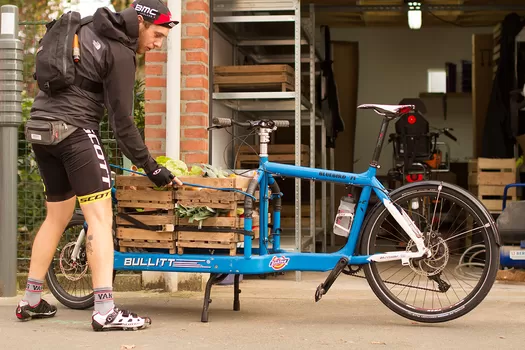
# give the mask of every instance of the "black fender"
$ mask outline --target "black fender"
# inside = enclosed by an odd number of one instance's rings
[[[389,197],[394,197],[405,191],[415,189],[419,187],[430,186],[436,186],[442,185],[442,186],[458,192],[473,202],[480,211],[485,214],[485,217],[492,228],[493,237],[498,247],[501,247],[501,238],[495,222],[492,216],[486,207],[482,203],[482,202],[468,191],[463,188],[456,185],[440,181],[432,180],[418,182],[406,184],[390,192],[389,193]],[[362,239],[365,228],[368,226],[370,218],[372,217],[376,210],[380,210],[384,206],[382,202],[378,202],[370,211],[363,222],[356,247],[360,253],[361,249]]]

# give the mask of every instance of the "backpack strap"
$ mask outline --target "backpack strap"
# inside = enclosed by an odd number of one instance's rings
[[[102,93],[103,91],[103,87],[102,83],[98,83],[91,80],[87,78],[81,76],[77,74],[75,77],[74,83],[73,84],[78,87],[84,90],[94,93]],[[89,16],[82,18],[80,21],[80,25],[81,27],[90,23],[93,21],[93,16]]]
[[[78,87],[84,90],[94,93],[102,93],[103,91],[103,85],[104,84],[95,82],[87,78],[81,76],[77,74],[75,77],[74,83],[73,84]]]

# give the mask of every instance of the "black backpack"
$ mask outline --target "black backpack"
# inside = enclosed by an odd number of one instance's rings
[[[34,77],[40,89],[48,95],[52,96],[71,85],[77,85],[85,90],[97,93],[102,92],[102,84],[91,81],[76,74],[76,69],[75,62],[73,58],[73,43],[74,37],[81,27],[92,21],[92,16],[81,19],[80,12],[70,11],[58,18],[46,24],[46,32],[42,39],[40,39],[35,61],[36,69]]]

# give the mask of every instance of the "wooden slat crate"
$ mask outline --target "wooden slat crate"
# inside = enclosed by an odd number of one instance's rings
[[[283,204],[281,210],[281,228],[286,229],[295,229],[295,206],[290,204]],[[309,228],[310,224],[310,201],[308,200],[301,208],[301,225],[303,229]],[[320,227],[322,223],[321,222],[321,199],[316,199],[315,204],[315,217],[316,227]],[[329,209],[330,204],[327,200],[326,216],[327,224],[330,224]]]
[[[173,191],[159,191],[154,189],[154,185],[147,177],[137,176],[117,176],[116,180],[117,209],[118,213],[125,213],[147,225],[158,226],[158,230],[154,231],[138,228],[132,223],[118,216],[116,220],[117,226],[117,237],[121,251],[125,252],[132,248],[157,248],[168,249],[171,255],[175,253],[175,234],[174,229],[175,225]]]
[[[228,209],[228,216],[222,217],[213,217],[202,220],[199,230],[199,222],[195,221],[191,223],[187,218],[177,218],[175,229],[177,237],[177,254],[183,254],[186,248],[213,250],[225,250],[231,255],[236,255],[237,243],[244,241],[244,236],[237,231],[243,228],[244,221],[236,215],[237,208],[244,207],[245,196],[239,193],[222,191],[211,189],[200,189],[185,186],[177,188],[174,192],[175,203],[187,206],[207,206],[213,209]],[[234,188],[246,191],[251,179],[245,177],[223,178],[179,177],[180,181],[201,185],[223,188]],[[258,230],[253,232],[258,236]],[[258,199],[258,192],[254,195]]]
[[[468,166],[469,175],[468,180],[469,191],[475,195],[480,199],[490,212],[496,213],[501,212],[504,189],[507,184],[515,183],[517,178],[516,161],[514,158],[503,159],[479,158],[478,159],[470,160]],[[507,193],[507,200],[512,201],[517,200],[516,192],[516,188],[510,188]]]
[[[295,77],[294,69],[290,66],[285,64],[275,64],[273,65],[255,65],[233,66],[215,66],[213,78],[214,92],[236,91],[234,92],[249,91],[294,91]]]
[[[295,144],[273,144],[268,146],[268,157],[269,161],[282,163],[293,164],[295,163]],[[254,153],[254,149],[259,153],[259,149],[255,146],[249,147],[251,146],[242,145],[237,148],[238,152],[236,164],[236,168],[239,169],[256,165],[259,163],[259,156]],[[309,146],[305,145],[301,145],[301,166],[309,166],[310,163]]]

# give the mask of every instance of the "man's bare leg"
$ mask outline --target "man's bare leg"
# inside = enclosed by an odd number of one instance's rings
[[[88,258],[88,262],[91,268],[95,301],[95,305],[92,320],[92,326],[95,331],[102,331],[108,329],[131,329],[135,330],[145,328],[151,324],[151,319],[148,317],[140,317],[125,310],[120,310],[115,307],[113,299],[113,267],[114,251],[112,229],[113,214],[111,204],[111,198],[107,198],[89,203],[83,204],[81,206],[88,225],[86,240],[86,250]]]
[[[59,202],[47,202],[47,209],[46,218],[40,228],[33,242],[29,273],[27,281],[25,294],[22,300],[17,307],[16,316],[21,320],[27,320],[34,318],[53,317],[56,313],[56,307],[50,305],[41,299],[41,295],[45,276],[56,250],[57,246],[62,235],[74,212],[76,197],[73,197],[67,200]]]
[[[113,218],[111,198],[101,200],[80,205],[87,222],[88,228],[86,236],[86,249],[88,260],[92,275],[93,289],[112,287],[113,279],[113,267],[114,251],[112,229],[112,222]]]
[[[60,239],[68,224],[72,217],[75,206],[76,196],[65,201],[57,202],[47,202],[47,212],[46,217],[37,234],[33,243],[28,277],[34,279],[43,280],[50,265]]]

